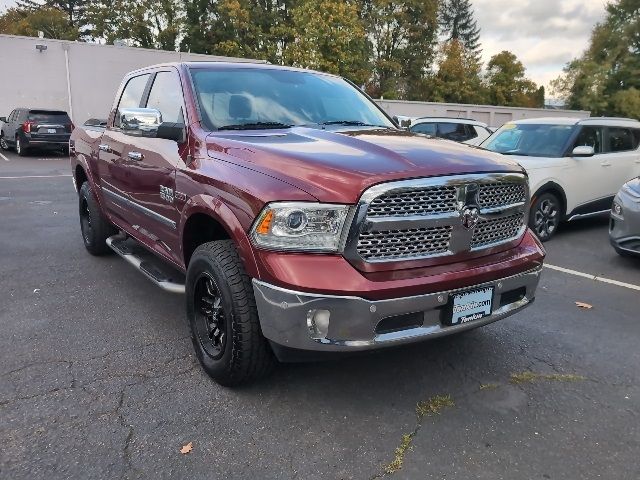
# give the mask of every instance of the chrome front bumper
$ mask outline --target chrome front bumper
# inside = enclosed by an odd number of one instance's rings
[[[533,301],[540,276],[541,267],[517,275],[459,289],[410,297],[373,301],[358,297],[319,295],[288,290],[254,279],[253,286],[263,335],[276,344],[293,349],[322,352],[341,352],[373,349],[416,342],[426,339],[452,334],[491,323],[506,317],[526,307]],[[450,326],[442,323],[453,294],[485,287],[494,287],[492,315],[468,323]]]

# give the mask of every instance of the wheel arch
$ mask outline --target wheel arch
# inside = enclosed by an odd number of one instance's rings
[[[535,199],[545,193],[551,193],[556,195],[559,199],[561,203],[561,217],[563,220],[566,218],[567,210],[567,199],[565,191],[563,187],[557,183],[553,181],[548,181],[540,186],[531,197],[531,206],[533,206]]]
[[[253,277],[259,277],[257,264],[249,238],[239,221],[230,208],[219,200],[209,196],[199,195],[190,199],[181,216],[180,226],[180,233],[183,263],[187,270],[190,260],[196,248],[206,242],[229,239],[233,241],[248,274]]]

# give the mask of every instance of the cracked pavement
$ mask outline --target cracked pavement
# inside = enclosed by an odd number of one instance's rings
[[[184,298],[164,293],[116,256],[96,258],[85,253],[79,231],[76,197],[69,177],[0,180],[0,479],[254,479],[368,479],[379,476],[402,479],[635,479],[640,478],[640,307],[639,292],[545,269],[535,304],[515,317],[457,336],[408,347],[322,363],[283,365],[265,382],[235,390],[218,387],[202,372],[193,355],[184,317]],[[619,258],[608,245],[606,218],[567,225],[547,247],[552,264],[640,285],[640,261]],[[382,475],[404,435],[416,430],[416,404],[438,395],[450,395],[456,405],[422,421],[397,473]],[[61,175],[69,173],[66,159],[19,158],[9,153],[10,162],[0,163],[0,176]],[[554,381],[543,377],[519,384],[510,383],[511,374],[529,371],[542,374],[574,374],[585,378],[578,381]],[[193,441],[193,452],[181,456],[180,447]],[[575,300],[593,304],[591,311],[576,308]]]

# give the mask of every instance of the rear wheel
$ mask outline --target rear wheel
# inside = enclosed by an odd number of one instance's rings
[[[103,215],[92,192],[89,182],[85,182],[81,187],[79,193],[79,211],[81,231],[85,247],[90,254],[97,256],[104,255],[112,251],[106,243],[107,238],[117,233],[116,229]]]
[[[549,240],[556,232],[560,222],[561,216],[561,205],[557,196],[551,193],[544,193],[537,198],[531,208],[529,224],[530,227],[542,242]]]
[[[190,326],[193,345],[197,356],[205,371],[218,383],[225,386],[234,386],[255,380],[268,374],[276,362],[268,342],[262,335],[250,277],[246,273],[232,241],[222,240],[203,244],[196,249],[189,264],[186,281],[187,314]]]
[[[17,135],[16,138],[16,144],[15,149],[16,147],[16,153],[20,156],[26,156],[27,154],[27,148],[24,144],[23,140],[21,139],[19,135]]]

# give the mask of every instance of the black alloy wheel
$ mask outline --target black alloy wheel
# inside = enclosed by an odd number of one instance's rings
[[[530,226],[539,239],[544,242],[548,240],[555,235],[560,222],[561,214],[561,209],[559,200],[554,194],[546,193],[539,196],[532,207],[530,218]]]
[[[214,279],[207,272],[203,272],[196,281],[194,292],[196,334],[202,347],[211,358],[216,360],[222,357],[225,352],[227,333],[225,313],[222,304],[222,298]]]

